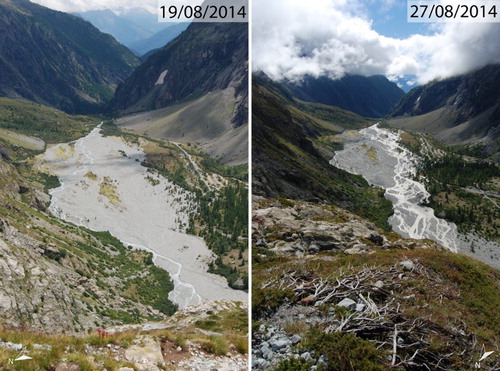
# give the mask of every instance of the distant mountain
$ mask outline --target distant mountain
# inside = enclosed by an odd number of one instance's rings
[[[396,119],[390,120],[391,125],[411,130],[433,134],[438,139],[448,144],[465,144],[472,145],[476,144],[482,146],[486,153],[499,160],[500,146],[500,65],[491,65],[468,74],[437,81],[415,88],[403,97],[389,115]]]
[[[146,29],[152,34],[154,34],[169,26],[172,23],[166,22],[158,22],[158,14],[149,12],[149,11],[143,8],[137,7],[127,9],[119,8],[115,10],[116,14],[121,18],[129,21]]]
[[[144,39],[138,40],[127,45],[133,51],[139,55],[142,56],[155,49],[163,47],[178,36],[181,33],[189,26],[189,23],[184,22],[177,24],[171,24],[167,23],[167,27],[148,38]]]
[[[153,14],[141,8],[134,8],[126,11],[117,12],[109,9],[93,10],[85,12],[79,14],[82,18],[90,22],[102,32],[110,34],[114,37],[121,43],[126,46],[139,56],[141,56],[155,49],[161,48],[176,37],[188,27],[189,23],[175,23],[169,22],[163,23],[159,23],[156,14]]]
[[[248,33],[247,24],[227,23],[193,23],[182,34],[163,48],[152,55],[122,84],[118,88],[114,97],[107,107],[108,111],[116,113],[127,113],[145,111],[166,107],[181,100],[195,98],[216,90],[223,90],[231,86],[235,91],[235,108],[233,122],[236,126],[244,124],[247,120],[248,104],[247,105]]]
[[[98,31],[94,26],[78,17],[46,8],[25,0],[0,0],[0,81],[0,96],[25,99],[51,106],[73,113],[86,113],[95,112],[112,97],[114,90],[139,63],[138,59],[126,48],[118,43],[114,38]]]
[[[290,82],[286,82],[280,83],[284,86],[296,97],[305,101],[325,104],[342,108],[366,117],[384,117],[390,112],[394,104],[398,102],[404,94],[403,90],[383,76],[373,76],[367,77],[355,75],[347,75],[340,79],[335,80],[325,77],[315,78],[307,75],[300,83]]]
[[[102,32],[110,34],[118,40],[119,42],[128,47],[133,43],[150,37],[154,34],[152,31],[128,19],[119,16],[109,9],[102,10],[93,10],[78,14],[91,23]]]

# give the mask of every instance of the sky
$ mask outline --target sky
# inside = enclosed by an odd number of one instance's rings
[[[29,0],[49,8],[66,12],[84,12],[90,10],[104,9],[121,10],[126,10],[134,8],[143,8],[153,13],[157,13],[158,0]],[[172,5],[185,2],[186,0],[170,0],[165,2]]]
[[[262,71],[275,80],[287,79],[298,82],[306,75],[340,78],[346,74],[372,75],[383,74],[393,81],[407,81],[409,85],[426,83],[435,79],[441,79],[468,72],[490,63],[500,63],[500,23],[407,23],[406,0],[275,0],[271,1],[253,0],[253,69]]]

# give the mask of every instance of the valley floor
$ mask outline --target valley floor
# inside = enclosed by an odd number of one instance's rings
[[[175,286],[169,298],[181,307],[207,300],[219,300],[223,299],[243,301],[247,301],[247,294],[241,291],[230,289],[223,277],[207,273],[207,265],[216,258],[200,238],[186,234],[185,231],[189,223],[189,216],[195,206],[192,194],[177,186],[157,174],[148,171],[141,163],[144,159],[140,141],[133,143],[126,143],[122,138],[102,136],[98,127],[87,136],[71,144],[59,144],[48,149],[38,160],[38,169],[56,174],[60,179],[62,186],[52,190],[51,211],[63,219],[94,230],[108,231],[123,242],[125,246],[146,250],[153,253],[155,264],[169,271]]]
[[[336,152],[331,164],[352,173],[361,175],[371,184],[385,189],[385,197],[393,203],[394,213],[389,219],[392,229],[403,237],[421,239],[430,239],[437,242],[455,252],[459,252],[479,260],[495,268],[500,269],[500,246],[496,241],[487,239],[472,232],[465,233],[459,229],[457,225],[437,215],[437,211],[427,206],[432,195],[428,190],[427,179],[417,176],[421,166],[422,158],[407,149],[401,139],[402,131],[393,131],[382,128],[377,124],[360,131],[352,131],[345,133],[341,136],[344,143],[344,149]],[[494,200],[496,192],[474,191],[488,198],[492,203],[493,207],[499,208]],[[421,139],[434,153],[439,151]]]

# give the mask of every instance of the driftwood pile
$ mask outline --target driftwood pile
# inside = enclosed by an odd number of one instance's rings
[[[404,308],[415,304],[415,295],[407,294],[408,280],[425,276],[427,282],[436,282],[440,280],[420,264],[409,261],[406,265],[399,263],[389,268],[375,267],[366,267],[355,273],[348,267],[346,271],[337,272],[334,278],[323,278],[313,272],[301,272],[290,270],[280,277],[267,282],[263,287],[274,287],[280,290],[292,290],[298,304],[315,306],[322,314],[322,321],[317,325],[327,332],[338,332],[353,333],[357,336],[370,341],[385,354],[390,365],[395,369],[418,370],[444,370],[473,369],[479,367],[479,359],[484,352],[473,334],[466,334],[466,328],[458,329],[451,324],[445,328],[433,321],[430,316],[419,318],[405,314]],[[485,367],[483,362],[482,369],[500,369],[500,364]],[[346,299],[351,299],[343,309],[337,305]],[[426,312],[424,307],[421,312]]]

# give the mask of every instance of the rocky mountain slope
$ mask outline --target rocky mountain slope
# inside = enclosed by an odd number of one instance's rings
[[[389,202],[383,198],[383,193],[369,186],[363,178],[351,175],[328,164],[335,150],[340,148],[338,136],[344,132],[348,135],[348,129],[360,128],[368,125],[369,121],[348,111],[324,105],[307,103],[296,99],[266,77],[254,77],[252,114],[253,118],[253,194],[268,197],[282,197],[323,202],[331,202],[357,212],[378,221],[379,225],[387,225],[387,219],[392,209]]]
[[[123,117],[116,122],[120,126],[140,134],[146,133],[152,137],[167,140],[198,143],[205,152],[225,165],[240,166],[248,162],[248,60],[248,29],[246,24],[212,23],[196,23],[191,25],[182,34],[163,48],[150,56],[132,75],[127,81],[118,88],[115,96],[107,107],[108,111]]]
[[[233,112],[233,125],[240,126],[246,122],[247,114],[247,70],[248,50],[247,46],[248,34],[247,24],[213,23],[197,23],[190,25],[186,31],[168,45],[151,56],[122,84],[118,88],[114,97],[107,107],[110,112],[125,113],[154,110],[165,107],[181,100],[192,99],[216,90],[223,90],[230,87],[235,89],[234,97],[236,106]]]
[[[95,112],[112,97],[115,88],[139,63],[137,58],[127,49],[110,36],[100,32],[89,23],[78,17],[48,9],[25,0],[0,0],[0,7],[0,68],[2,72],[0,76],[0,96],[14,98],[21,98],[74,113]]]
[[[70,332],[83,332],[116,323],[133,322],[151,318],[161,319],[175,310],[175,306],[165,297],[173,286],[167,273],[146,262],[151,261],[151,254],[138,251],[130,251],[107,233],[93,233],[62,222],[46,212],[48,197],[39,183],[26,181],[11,164],[2,159],[0,166],[2,181],[0,188],[0,266],[2,281],[0,289],[0,311],[6,328],[21,328],[53,333]],[[12,155],[3,147],[4,157]]]
[[[384,232],[365,220],[336,207],[282,199],[267,199],[256,197],[253,202],[252,239],[254,248],[252,369],[280,369],[385,370],[391,368],[402,370],[437,369],[447,370],[468,369],[479,363],[482,369],[495,370],[500,366],[500,359],[496,353],[500,340],[498,335],[499,313],[496,308],[499,304],[500,272],[465,256],[448,252],[433,241],[401,239],[397,234]],[[481,356],[490,351],[494,352],[480,361]]]
[[[390,115],[394,119],[390,119],[390,125],[410,130],[429,133],[442,142],[452,145],[470,145],[478,147],[485,155],[497,160],[499,159],[500,141],[500,127],[498,123],[500,119],[500,91],[499,87],[500,65],[490,65],[468,74],[430,83],[413,89],[396,104]]]
[[[291,92],[296,97],[304,101],[324,104],[339,107],[366,117],[384,117],[390,112],[392,108],[404,95],[404,91],[398,87],[395,83],[391,82],[384,76],[373,76],[367,77],[355,75],[347,75],[342,78],[337,80],[333,80],[326,77],[322,77],[314,78],[310,76],[305,76],[301,82],[281,82],[280,84]]]

